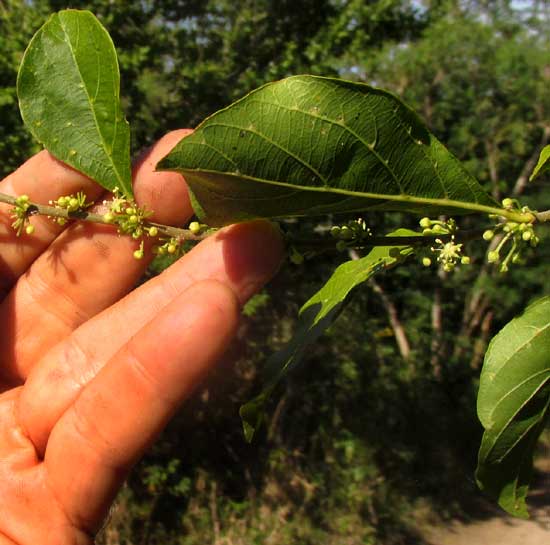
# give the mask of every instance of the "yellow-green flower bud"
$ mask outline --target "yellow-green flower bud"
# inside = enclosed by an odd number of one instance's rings
[[[136,225],[139,221],[139,220],[138,216],[134,214],[129,217],[128,222],[133,225]]]
[[[170,254],[174,254],[176,252],[177,248],[175,244],[169,244],[167,247],[167,252]]]
[[[422,263],[424,267],[430,267],[432,263],[431,259],[429,257],[425,257],[422,259]]]
[[[419,223],[422,228],[426,229],[431,227],[432,223],[429,217],[423,217],[420,221]]]
[[[343,226],[341,229],[340,234],[340,238],[345,239],[343,240],[348,240],[352,239],[354,235],[353,234],[352,230],[347,226]]]
[[[500,256],[498,251],[494,250],[489,252],[488,251],[487,258],[489,263],[495,263],[499,260]]]
[[[192,233],[196,235],[197,234],[201,231],[201,226],[199,222],[195,221],[194,221],[189,224],[189,229]]]
[[[142,259],[144,254],[143,250],[139,249],[133,252],[133,257],[138,260]]]
[[[71,198],[70,198],[67,205],[70,210],[74,211],[78,209],[79,207],[79,202],[77,198],[73,197]]]
[[[330,229],[330,233],[334,238],[338,238],[340,236],[341,228],[338,226],[334,226]]]
[[[35,231],[35,227],[31,224],[30,224],[26,226],[25,230],[27,235],[32,235]]]
[[[434,234],[448,234],[448,229],[447,229],[442,226],[438,224],[435,224],[432,228],[433,235]]]
[[[485,241],[489,241],[493,239],[495,234],[493,230],[487,230],[482,234],[483,238]]]
[[[514,203],[513,199],[509,198],[506,198],[502,200],[502,204],[503,208],[507,209],[511,209],[514,207]]]
[[[29,199],[28,195],[24,194],[19,196],[16,198],[16,203],[19,204],[26,204],[29,200]]]
[[[103,221],[106,223],[113,223],[114,219],[114,215],[110,212],[107,212],[107,213],[103,215]]]
[[[471,262],[471,260],[469,256],[462,256],[461,259],[461,264],[464,265],[469,265]]]
[[[149,228],[148,232],[149,236],[154,237],[156,237],[158,234],[158,228],[155,226],[153,226]]]
[[[533,232],[531,231],[524,231],[522,234],[522,240],[527,242],[528,241],[533,237]]]

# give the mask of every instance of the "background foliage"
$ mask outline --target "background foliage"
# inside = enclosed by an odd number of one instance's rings
[[[243,441],[237,408],[256,391],[261,366],[267,355],[290,338],[298,308],[334,269],[342,256],[327,254],[311,260],[305,267],[285,266],[275,281],[245,308],[240,336],[220,369],[182,411],[131,476],[101,537],[102,544],[181,544],[326,543],[330,545],[422,543],[416,531],[420,506],[446,517],[467,508],[466,501],[476,497],[473,473],[481,429],[475,417],[475,397],[480,365],[489,338],[530,300],[548,291],[545,268],[549,255],[544,243],[528,266],[502,276],[489,269],[473,247],[474,265],[451,276],[413,266],[379,278],[357,294],[335,325],[309,352],[306,364],[293,373],[273,400],[269,420],[262,435],[250,446]],[[546,2],[350,0],[149,0],[126,2],[72,0],[70,7],[91,9],[107,27],[119,52],[124,108],[132,125],[134,154],[171,128],[195,125],[206,116],[267,81],[298,73],[341,76],[389,88],[404,98],[495,197],[516,195],[540,209],[550,208],[547,177],[528,187],[527,179],[541,148],[550,138],[548,6]],[[50,12],[69,6],[57,0],[0,0],[0,176],[8,173],[39,148],[21,126],[15,95],[16,72],[26,43]],[[404,222],[398,216],[369,215],[365,221],[379,233]],[[293,229],[329,228],[330,217],[317,226],[308,221],[292,224]]]

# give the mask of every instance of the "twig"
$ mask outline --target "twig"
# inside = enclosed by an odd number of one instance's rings
[[[106,220],[103,215],[84,210],[70,211],[64,208],[41,204],[29,201],[29,206],[27,212],[29,216],[36,215],[45,215],[50,217],[61,218],[68,220],[76,220],[111,225],[113,225],[112,222]],[[161,224],[155,222],[145,221],[143,225],[157,228],[159,235],[166,236],[180,240],[201,241],[212,234],[208,232],[200,234],[196,234],[189,230]],[[0,192],[0,202],[15,206],[17,198]]]

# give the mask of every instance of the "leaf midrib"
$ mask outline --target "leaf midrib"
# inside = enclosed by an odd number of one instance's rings
[[[542,381],[537,388],[533,390],[531,394],[524,401],[513,413],[507,421],[500,426],[500,430],[494,437],[491,447],[488,451],[488,455],[493,451],[496,445],[504,433],[508,430],[510,425],[518,414],[546,385],[550,379],[550,376]],[[504,399],[538,375],[548,373],[548,369],[546,369],[537,373],[533,374],[510,390],[499,400],[491,414],[492,415],[496,411],[498,406],[504,401]],[[500,459],[504,458],[522,438],[527,434],[532,427],[531,425],[513,444],[511,448],[507,449],[506,453]],[[487,428],[487,432],[491,433],[491,429],[494,429],[496,425],[494,419],[491,424]],[[536,421],[537,422],[541,421],[539,417]]]
[[[531,425],[525,429],[523,433],[519,435],[515,441],[505,451],[503,455],[498,458],[497,462],[501,462],[508,456],[515,446],[525,438],[532,429],[544,420],[548,411],[550,404],[550,395],[545,408],[539,417],[535,419]],[[517,411],[506,423],[501,429],[492,442],[491,446],[488,450],[485,459],[488,459],[490,455],[493,451],[502,435],[507,429],[514,416],[517,415]],[[548,380],[545,380],[533,393],[525,402],[522,406],[522,408],[547,384]],[[491,433],[488,429],[487,432]]]
[[[418,197],[413,195],[403,194],[386,194],[361,192],[332,187],[315,187],[292,184],[278,181],[259,178],[240,173],[228,172],[218,170],[183,168],[176,168],[181,173],[199,177],[201,173],[217,176],[225,176],[237,179],[243,179],[258,183],[262,183],[303,190],[324,193],[332,193],[344,195],[351,198],[361,197],[381,201],[388,201],[418,204],[423,204],[438,207],[461,209],[486,213],[502,215],[503,210],[498,208],[466,201],[458,201],[449,199]],[[215,192],[209,189],[210,193],[214,193],[224,200],[243,200],[239,198],[232,198]],[[198,142],[196,143],[187,142],[186,145],[205,145]],[[371,207],[362,209],[367,210]],[[271,200],[267,198],[263,200]]]
[[[59,22],[64,34],[68,48],[80,79],[83,85],[82,89],[86,96],[92,113],[92,117],[105,155],[109,158],[109,162],[114,172],[116,177],[120,184],[121,188],[126,188],[126,183],[122,178],[115,163],[112,158],[113,154],[107,151],[107,145],[100,129],[93,103],[90,96],[75,55],[72,43],[70,40],[70,36],[61,17],[59,17]],[[118,126],[118,122],[115,115],[114,124],[115,122],[114,140],[116,137]],[[77,17],[76,22],[78,34],[80,33],[80,21]],[[98,79],[98,87],[100,84],[99,77]]]

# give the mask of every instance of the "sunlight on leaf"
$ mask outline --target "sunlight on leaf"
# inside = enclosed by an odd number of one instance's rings
[[[530,181],[534,180],[538,176],[542,173],[547,171],[550,167],[549,163],[550,159],[550,145],[546,145],[542,150],[540,154],[538,162],[533,171],[530,177]]]
[[[526,518],[528,514],[525,500],[532,471],[533,455],[537,441],[548,419],[550,411],[550,297],[546,297],[530,305],[523,314],[506,325],[491,342],[486,355],[481,377],[478,398],[478,416],[485,430],[479,453],[476,477],[480,488],[497,499],[502,508],[513,515]]]

